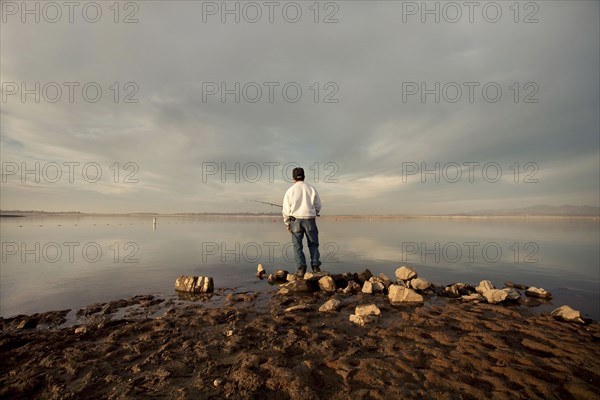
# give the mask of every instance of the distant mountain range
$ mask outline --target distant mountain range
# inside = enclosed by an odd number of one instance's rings
[[[453,214],[450,214],[454,216],[600,216],[600,207],[588,206],[563,205],[559,206],[541,205],[535,205],[529,207],[513,209],[499,209],[483,210]]]
[[[458,217],[462,216],[469,217],[485,216],[512,217],[543,216],[570,217],[596,217],[600,216],[600,207],[588,206],[563,205],[559,206],[541,205],[536,205],[531,207],[512,209],[491,209],[449,214],[429,214],[429,216],[442,217]],[[31,211],[15,210],[0,210],[0,216],[6,217],[11,216],[54,215],[79,215],[116,216],[211,216],[279,216],[282,214],[273,212],[265,213],[234,212],[230,213],[173,213],[167,214],[153,213],[83,213],[75,211],[63,212]],[[389,217],[417,217],[420,215],[389,215]],[[357,214],[353,217],[359,217]]]

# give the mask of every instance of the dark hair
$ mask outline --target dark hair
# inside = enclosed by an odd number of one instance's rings
[[[294,181],[304,181],[305,176],[303,168],[297,167],[298,168],[294,168],[293,173],[292,173]]]

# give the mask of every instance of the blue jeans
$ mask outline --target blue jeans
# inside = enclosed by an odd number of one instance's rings
[[[303,251],[303,240],[304,234],[306,234],[311,261],[311,266],[320,266],[321,264],[320,259],[318,235],[318,230],[315,219],[298,219],[290,222],[290,226],[291,236],[294,248],[294,255],[296,264],[298,269],[302,268],[306,268],[306,260]]]

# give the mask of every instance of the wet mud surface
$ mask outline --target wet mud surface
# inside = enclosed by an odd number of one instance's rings
[[[319,292],[283,297],[272,291],[261,293],[237,293],[230,291],[194,299],[164,298],[143,295],[79,309],[0,319],[1,335],[0,397],[4,399],[146,399],[433,399],[600,399],[600,325],[596,322],[577,324],[559,321],[548,315],[539,315],[521,304],[512,306],[466,303],[451,299],[432,297],[420,305],[392,306],[384,296],[366,294],[348,295]],[[356,306],[375,303],[382,311],[377,320],[362,327],[348,321]],[[331,297],[341,301],[341,307],[337,312],[319,313],[318,308]],[[300,305],[294,312],[285,310]]]

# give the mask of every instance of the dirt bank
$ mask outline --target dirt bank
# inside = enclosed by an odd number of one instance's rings
[[[142,296],[88,307],[79,311],[79,321],[64,322],[67,311],[0,320],[1,337],[0,397],[8,399],[67,399],[74,398],[97,399],[351,399],[514,399],[600,399],[600,325],[596,322],[580,325],[558,321],[547,315],[537,315],[523,306],[500,306],[468,303],[442,298],[429,299],[424,305],[391,306],[384,296],[315,293],[285,297],[272,292],[229,294],[222,292],[196,302]],[[350,323],[349,317],[360,304],[376,304],[382,311],[378,320],[364,327]],[[338,312],[320,313],[317,308],[330,298],[342,300],[342,307]],[[310,310],[285,312],[288,307],[307,304]]]

